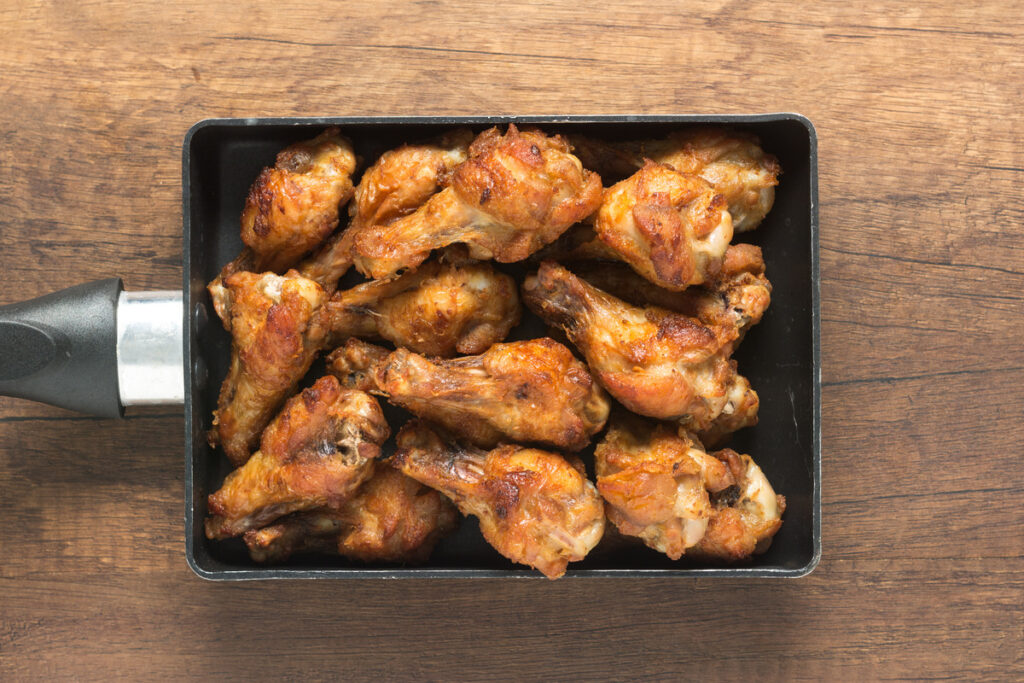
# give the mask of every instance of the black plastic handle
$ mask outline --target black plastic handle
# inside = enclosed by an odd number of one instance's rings
[[[120,279],[114,278],[79,285],[28,301],[0,307],[0,394],[33,400],[103,417],[121,417],[123,413],[118,384],[116,308],[123,286]]]

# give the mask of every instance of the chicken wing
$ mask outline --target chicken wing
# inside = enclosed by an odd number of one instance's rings
[[[671,166],[680,172],[698,175],[713,185],[725,198],[732,218],[734,232],[744,232],[756,228],[772,208],[781,168],[776,157],[763,151],[755,135],[716,128],[676,131],[663,140],[640,142],[611,143],[575,136],[571,138],[574,150],[584,165],[609,178],[620,178],[630,175],[648,159]]]
[[[293,392],[327,338],[327,328],[322,323],[322,309],[327,295],[318,285],[291,272],[284,276],[239,272],[226,277],[225,294],[231,299],[229,325],[233,338],[230,369],[222,386],[210,436],[211,445],[220,444],[231,461],[237,466],[244,463],[258,442],[260,434],[287,396]]]
[[[776,494],[762,471],[749,455],[741,455],[728,449],[711,454],[729,467],[737,484],[712,496],[714,508],[705,534],[690,554],[707,559],[734,561],[767,551],[774,536],[782,525],[781,517],[786,507],[785,497]]]
[[[330,346],[336,346],[349,337],[379,337],[418,353],[439,357],[481,353],[506,336],[519,321],[521,313],[517,287],[512,277],[495,271],[490,264],[455,257],[429,262],[415,271],[406,273],[394,279],[371,281],[334,295],[327,303],[327,313],[331,335]]]
[[[600,203],[601,185],[599,176],[583,169],[561,136],[549,137],[538,131],[520,131],[512,124],[504,135],[495,127],[479,135],[469,147],[469,159],[455,169],[451,185],[433,196],[415,212],[391,223],[366,226],[353,236],[355,266],[363,274],[373,278],[389,277],[404,268],[414,268],[424,261],[432,250],[456,243],[467,244],[472,258],[508,262],[521,260],[558,237],[566,228],[594,212]]]
[[[758,400],[747,380],[736,373],[736,364],[728,358],[739,332],[731,327],[703,325],[699,320],[656,307],[639,308],[630,305],[588,284],[557,264],[544,262],[536,275],[526,279],[523,286],[524,303],[548,323],[561,328],[584,355],[595,376],[608,392],[633,412],[655,418],[675,420],[688,429],[696,432],[731,430],[756,423]]]
[[[481,447],[491,447],[505,441],[543,444],[576,452],[586,446],[591,436],[602,428],[608,416],[609,404],[602,390],[593,380],[585,365],[576,360],[568,348],[550,339],[493,344],[484,354],[447,360],[433,360],[401,348],[392,352],[352,338],[328,357],[328,369],[347,386],[375,392],[389,397],[389,401],[419,416],[432,420]]]
[[[606,190],[593,227],[597,240],[608,255],[625,262],[651,282],[674,291],[705,282],[717,273],[733,233],[731,219],[723,197],[709,184],[698,176],[681,173],[668,166],[649,162],[636,173]]]
[[[390,462],[409,477],[440,491],[453,500],[461,513],[478,517],[483,536],[499,553],[513,561],[534,567],[552,579],[562,576],[569,562],[582,560],[603,536],[605,521],[601,499],[592,483],[586,479],[581,461],[573,456],[572,463],[554,453],[512,445],[502,445],[489,452],[445,442],[434,430],[419,421],[413,421],[402,428],[397,437],[397,452]]]
[[[209,287],[216,311],[227,327],[228,316],[223,281],[229,274],[242,271],[282,273],[297,264],[301,257],[318,246],[337,227],[339,220],[339,207],[353,195],[351,177],[356,165],[356,158],[348,140],[340,135],[337,128],[330,128],[316,138],[289,146],[277,155],[275,166],[263,170],[251,187],[241,215],[241,238],[246,248],[236,259],[227,265]]]
[[[759,322],[770,303],[771,285],[764,274],[765,267],[760,248],[749,244],[730,245],[726,253],[721,271],[709,281],[700,286],[687,288],[681,292],[674,292],[657,287],[623,264],[607,263],[581,263],[573,266],[574,273],[596,287],[633,305],[642,306],[652,305],[698,319],[705,326],[722,330],[736,330],[736,344],[748,329]]]
[[[595,452],[598,491],[605,500],[608,519],[625,535],[639,537],[650,547],[676,560],[703,538],[713,513],[709,492],[718,493],[736,484],[732,473],[723,462],[706,454],[700,444],[683,431],[678,434],[664,424],[654,424],[637,417],[617,414]]]
[[[468,158],[468,149],[474,135],[467,129],[458,129],[448,132],[435,141],[402,146],[384,153],[375,164],[366,170],[356,188],[353,202],[349,205],[350,223],[346,230],[337,232],[322,249],[305,261],[299,269],[301,273],[331,291],[352,264],[352,236],[371,225],[386,225],[416,210],[438,191],[449,184],[454,169]]]
[[[228,475],[220,489],[208,498],[209,516],[206,521],[206,536],[214,540],[239,535],[293,512],[323,507],[339,508],[373,472],[372,462],[380,454],[380,445],[389,437],[389,429],[377,401],[364,392],[343,389],[334,377],[324,376],[310,388],[291,398],[263,434],[259,450],[241,467]]]
[[[354,497],[350,498],[335,510],[327,508],[292,514],[265,528],[246,532],[244,538],[252,558],[259,563],[282,562],[294,553],[309,552],[331,553],[366,562],[422,562],[428,558],[438,540],[455,528],[458,518],[457,510],[447,498],[379,461],[374,463],[374,473]]]

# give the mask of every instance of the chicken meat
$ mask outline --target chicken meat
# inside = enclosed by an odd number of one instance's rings
[[[732,222],[723,197],[707,182],[695,175],[681,173],[666,165],[648,162],[637,173],[607,189],[593,225],[596,240],[592,251],[625,262],[645,278],[662,287],[676,291],[707,281],[717,273],[733,235]]]
[[[262,529],[246,531],[244,539],[253,560],[263,563],[282,563],[293,554],[311,552],[335,554],[365,562],[419,563],[427,560],[438,540],[455,529],[458,519],[456,508],[445,496],[377,460],[372,476],[353,497],[347,500],[337,509],[324,508],[291,514]]]
[[[577,452],[588,444],[591,436],[602,428],[608,416],[609,402],[584,365],[577,360],[568,348],[548,338],[495,344],[482,354],[447,360],[431,359],[402,348],[393,352],[352,338],[328,357],[328,368],[344,385],[388,396],[390,402],[424,418],[434,421],[476,445],[487,448],[506,441],[540,444]]]
[[[698,175],[714,186],[716,191],[724,196],[732,218],[734,232],[744,232],[756,228],[772,208],[781,168],[776,157],[763,151],[755,135],[717,128],[701,128],[675,132],[661,140],[612,143],[576,136],[571,138],[574,151],[584,165],[611,179],[626,177],[644,165],[646,159],[669,165],[681,172]]]
[[[243,465],[258,442],[261,432],[287,397],[292,393],[327,339],[328,331],[323,322],[326,294],[320,286],[291,271],[283,276],[242,272],[229,275],[224,282],[226,296],[230,298],[229,329],[232,335],[231,364],[221,389],[210,435],[211,445],[221,445],[233,465]]]
[[[623,264],[584,262],[573,266],[573,273],[600,289],[635,306],[652,305],[695,318],[708,327],[725,331],[736,330],[738,342],[749,328],[759,323],[771,301],[771,284],[765,275],[765,265],[759,247],[747,244],[730,245],[726,252],[722,268],[717,275],[703,285],[689,288],[680,292],[673,292],[656,286]]]
[[[328,375],[289,400],[263,434],[259,450],[241,467],[230,473],[219,490],[208,497],[209,516],[205,526],[207,538],[221,539],[242,534],[251,529],[259,528],[289,513],[325,507],[337,509],[346,502],[373,473],[373,461],[380,453],[380,445],[389,437],[389,429],[377,400],[363,392],[343,389],[335,378]]]
[[[502,340],[519,321],[521,310],[516,282],[509,276],[498,272],[489,264],[447,255],[442,259],[430,261],[419,268],[390,280],[374,280],[335,294],[326,305],[328,323],[331,333],[330,347],[339,345],[349,337],[381,338],[415,352],[437,357],[483,353],[494,343]]]
[[[584,169],[561,136],[550,137],[534,130],[520,131],[511,124],[504,135],[495,127],[479,135],[469,147],[469,158],[455,169],[450,185],[433,196],[416,211],[393,222],[366,226],[353,234],[354,263],[361,273],[376,279],[389,277],[406,268],[415,268],[427,258],[432,250],[456,243],[466,244],[473,259],[517,262],[554,240],[571,225],[587,217],[597,209],[601,199],[601,181],[597,175]]]
[[[335,233],[321,249],[303,263],[299,269],[302,274],[332,291],[341,277],[347,272],[352,263],[352,236],[371,225],[386,225],[418,209],[434,194],[449,184],[455,168],[468,158],[468,149],[474,135],[467,129],[456,129],[430,142],[405,145],[382,154],[376,162],[364,172],[349,206],[350,222],[347,229]]]
[[[697,319],[653,306],[642,308],[632,306],[590,285],[557,264],[544,262],[535,276],[528,277],[522,286],[525,304],[546,322],[562,329],[583,354],[597,379],[611,395],[633,412],[655,418],[676,421],[689,430],[718,439],[728,432],[756,423],[758,400],[748,381],[736,372],[736,363],[728,358],[739,335],[733,326],[704,325]]]
[[[567,459],[555,453],[513,445],[502,445],[488,452],[444,440],[438,433],[420,421],[413,421],[402,428],[397,437],[397,451],[390,462],[403,473],[451,498],[463,514],[477,516],[484,539],[507,559],[536,568],[552,580],[565,574],[568,563],[582,560],[599,542],[604,532],[605,520],[602,502],[593,484],[586,478],[581,461],[574,457]]]
[[[354,190],[351,178],[356,166],[356,158],[350,142],[339,134],[338,128],[330,128],[316,138],[289,146],[277,155],[275,167],[264,168],[251,187],[241,215],[241,238],[246,247],[236,259],[227,265],[209,287],[216,311],[226,326],[229,315],[224,294],[224,279],[234,272],[282,273],[295,266],[304,255],[319,246],[339,224],[339,207],[350,199]]]
[[[761,469],[750,456],[727,449],[711,454],[717,459],[727,465],[731,472],[736,484],[712,496],[713,509],[706,532],[698,544],[692,549],[691,554],[704,559],[734,561],[746,559],[752,555],[766,552],[782,524],[781,518],[786,508],[786,500],[782,495],[777,495]]]
[[[624,535],[639,537],[648,546],[676,561],[704,537],[714,511],[709,494],[720,493],[736,483],[731,471],[722,461],[708,455],[696,440],[686,432],[662,423],[654,424],[639,417],[615,414],[607,432],[595,451],[597,487],[605,501],[608,520]]]

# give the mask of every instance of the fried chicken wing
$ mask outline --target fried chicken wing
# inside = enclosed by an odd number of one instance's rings
[[[302,274],[332,291],[340,279],[352,264],[352,238],[358,232],[371,225],[386,225],[418,209],[434,194],[449,184],[454,169],[468,158],[468,149],[474,135],[467,129],[458,129],[446,133],[436,140],[424,143],[408,144],[382,154],[375,164],[366,170],[356,188],[353,202],[349,205],[350,221],[348,228],[335,234],[322,249],[305,261],[299,269]]]
[[[765,267],[760,248],[750,244],[739,244],[728,247],[722,268],[719,273],[703,285],[689,288],[680,292],[674,292],[657,287],[623,264],[609,263],[581,263],[573,266],[574,273],[596,287],[633,305],[642,306],[652,305],[695,318],[706,326],[723,330],[736,330],[738,342],[748,329],[759,322],[770,303],[771,285],[764,273]]]
[[[240,272],[228,276],[224,282],[225,296],[231,298],[229,326],[233,338],[230,369],[221,389],[210,438],[212,445],[220,444],[235,466],[245,463],[259,439],[260,434],[287,396],[293,392],[327,338],[327,330],[321,320],[326,294],[318,285],[291,272],[284,276]]]
[[[389,434],[389,429],[377,401],[364,392],[342,389],[335,377],[325,376],[289,401],[263,434],[259,450],[242,466],[229,474],[220,489],[208,498],[209,516],[206,521],[206,536],[214,540],[239,535],[293,512],[323,507],[337,508],[342,505],[373,472],[372,464]]]
[[[723,196],[699,176],[681,173],[668,166],[649,162],[633,175],[608,189],[596,216],[593,228],[597,239],[609,255],[625,262],[651,282],[674,291],[705,282],[717,273],[734,231]]]
[[[523,286],[524,303],[547,323],[561,328],[584,355],[598,380],[610,394],[633,412],[661,419],[675,420],[691,431],[716,433],[756,423],[757,396],[745,378],[737,374],[735,362],[728,359],[738,335],[736,328],[702,324],[699,320],[656,307],[639,308],[630,305],[588,284],[557,264],[544,262],[536,275],[526,279]]]
[[[570,462],[554,453],[512,445],[502,445],[489,452],[446,442],[433,430],[419,421],[412,421],[400,431],[397,438],[397,452],[390,462],[409,477],[440,491],[453,500],[461,513],[478,517],[483,536],[495,549],[510,560],[536,568],[553,580],[563,575],[569,562],[582,560],[602,538],[605,522],[602,502],[593,484],[586,479],[581,462],[576,457]]]
[[[653,424],[640,418],[617,414],[595,452],[598,491],[605,500],[607,517],[623,535],[639,537],[650,547],[676,560],[703,538],[714,512],[708,492],[717,493],[735,485],[733,474],[723,462],[705,453],[701,445],[684,432],[677,433],[663,424]]]
[[[331,331],[331,346],[336,346],[349,337],[379,337],[418,353],[438,357],[483,353],[494,343],[502,340],[519,321],[521,313],[517,287],[512,277],[495,271],[490,264],[454,257],[429,262],[416,270],[390,280],[374,280],[334,295],[327,303],[328,324]]]
[[[366,562],[391,562],[412,563],[426,561],[438,540],[454,530],[459,516],[452,503],[442,495],[377,460],[373,465],[374,473],[354,497],[347,500],[337,509],[326,508],[292,514],[265,528],[246,532],[244,538],[252,558],[261,563],[282,562],[294,553],[317,552],[336,554]]]
[[[728,449],[711,454],[716,458],[727,465],[737,484],[712,496],[714,507],[706,532],[698,544],[692,550],[692,554],[707,559],[735,561],[766,552],[774,536],[782,525],[781,517],[787,507],[784,496],[777,495],[762,471],[749,455],[742,455]]]
[[[339,221],[339,207],[353,195],[351,176],[355,169],[356,159],[350,142],[339,134],[338,128],[330,128],[314,139],[297,143],[286,148],[277,155],[275,167],[264,168],[251,187],[241,215],[241,238],[247,249],[228,265],[208,287],[217,313],[227,327],[229,314],[227,307],[229,301],[224,286],[224,279],[232,273],[247,271],[282,273],[297,264],[303,255],[319,246],[337,226]]]
[[[241,240],[255,253],[255,270],[280,272],[294,266],[303,255],[316,247],[333,232],[339,222],[339,206],[352,196],[354,189],[351,178],[356,166],[356,159],[350,143],[336,128],[331,128],[312,140],[297,143],[278,153],[274,168],[264,168],[251,188],[241,216]]]
[[[404,268],[414,268],[424,261],[432,250],[456,243],[467,244],[472,258],[505,262],[519,261],[555,239],[567,228],[595,211],[600,203],[601,185],[599,176],[584,169],[560,136],[549,137],[538,131],[520,131],[512,124],[503,136],[496,127],[484,132],[475,139],[469,149],[469,158],[455,169],[451,185],[434,195],[414,213],[390,223],[371,225],[359,230],[353,237],[356,268],[371,278],[388,278]]]
[[[675,131],[665,139],[642,142],[611,143],[575,136],[571,138],[574,150],[584,165],[610,178],[626,177],[644,165],[645,159],[669,165],[681,172],[697,175],[710,183],[725,197],[735,232],[744,232],[756,228],[772,208],[781,168],[776,157],[763,151],[755,135],[716,128]]]
[[[529,341],[493,344],[484,354],[447,360],[433,360],[401,348],[392,352],[352,338],[328,357],[328,369],[347,386],[375,392],[388,397],[390,402],[437,423],[481,447],[490,447],[505,441],[544,444],[574,452],[588,445],[590,437],[602,428],[608,415],[609,403],[604,393],[593,380],[585,365],[576,360],[568,348],[550,339],[543,338]]]

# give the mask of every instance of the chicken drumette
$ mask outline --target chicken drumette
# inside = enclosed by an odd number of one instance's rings
[[[328,357],[328,369],[347,386],[386,395],[390,402],[441,425],[481,447],[491,447],[504,441],[546,444],[557,448],[575,451],[587,446],[591,436],[603,427],[609,411],[609,402],[583,364],[576,360],[569,349],[548,338],[527,341],[495,344],[483,354],[447,360],[430,359],[401,348],[393,352],[352,338]]]
[[[433,196],[415,212],[388,224],[379,224],[363,227],[352,235],[356,267],[365,275],[375,278],[389,277],[404,268],[414,268],[424,261],[432,250],[456,243],[466,243],[473,258],[511,262],[521,260],[555,239],[570,226],[593,213],[601,201],[601,182],[597,175],[585,170],[560,136],[549,137],[538,131],[520,131],[511,124],[503,136],[496,127],[484,132],[470,146],[468,159],[455,169],[451,185]]]
[[[705,326],[725,331],[728,336],[733,329],[738,333],[736,344],[748,329],[760,321],[770,302],[772,286],[764,274],[765,266],[759,247],[747,244],[730,245],[726,252],[722,268],[717,275],[703,285],[689,288],[681,292],[674,292],[657,287],[623,264],[590,262],[573,265],[573,273],[598,288],[635,306],[655,306],[698,319]]]
[[[630,305],[588,284],[557,264],[544,262],[536,276],[528,277],[523,286],[524,300],[528,307],[550,324],[560,327],[585,356],[592,371],[608,392],[633,412],[655,418],[676,420],[688,429],[716,439],[727,433],[756,422],[758,399],[746,379],[736,373],[736,365],[729,357],[739,333],[735,327],[718,325],[706,326],[696,319],[656,307],[639,308]]]
[[[617,414],[613,417],[608,431],[595,450],[597,488],[606,502],[606,515],[622,534],[641,538],[646,545],[676,560],[703,538],[714,511],[709,494],[720,493],[736,483],[731,471],[723,462],[706,454],[700,444],[684,432],[635,417]]]
[[[267,524],[288,513],[324,507],[338,508],[373,474],[372,463],[390,432],[377,401],[364,392],[342,389],[335,377],[325,376],[289,401],[263,434],[260,448],[244,465],[227,476],[221,488],[208,498],[209,516],[206,521],[206,536],[212,539],[228,538]]]
[[[382,338],[418,353],[439,357],[481,353],[506,336],[511,328],[519,322],[521,311],[516,284],[510,276],[496,272],[490,264],[447,255],[444,259],[429,262],[416,270],[390,280],[371,281],[334,295],[326,305],[332,347],[351,337]]]
[[[593,484],[586,479],[581,461],[572,456],[570,461],[554,453],[511,445],[503,445],[488,452],[447,442],[425,424],[415,420],[403,427],[397,438],[397,451],[391,462],[394,466],[416,480],[440,491],[453,500],[463,514],[477,516],[483,536],[498,552],[513,561],[531,566],[553,579],[563,575],[569,562],[582,560],[602,538],[605,522],[602,502]]]
[[[331,291],[352,264],[352,238],[356,234],[371,225],[386,225],[418,209],[434,194],[449,184],[454,169],[468,158],[468,149],[474,135],[467,129],[456,129],[431,142],[404,145],[381,155],[375,164],[365,171],[355,191],[354,199],[349,206],[350,222],[347,229],[336,233],[318,252],[305,261],[298,270]]]
[[[668,166],[649,162],[633,175],[608,189],[595,219],[593,228],[596,238],[592,251],[625,262],[650,281],[664,288],[676,291],[707,281],[717,273],[733,233],[731,219],[723,197],[709,184],[697,176],[681,173]]]
[[[736,482],[735,486],[726,489],[712,496],[713,509],[707,530],[698,544],[691,550],[691,554],[707,559],[734,561],[767,551],[774,536],[782,524],[781,517],[786,507],[785,497],[776,494],[762,471],[749,455],[741,455],[728,448],[711,454],[716,458],[727,465]]]
[[[457,510],[446,497],[379,461],[374,464],[374,475],[361,487],[356,495],[346,501],[337,509],[324,508],[290,515],[265,528],[246,532],[244,538],[253,559],[259,562],[282,562],[294,553],[317,552],[336,554],[366,562],[421,562],[427,559],[439,539],[454,529],[458,519]]]
[[[715,128],[676,131],[663,140],[611,143],[575,136],[571,138],[575,152],[586,167],[591,168],[609,178],[626,177],[644,165],[646,159],[669,165],[681,172],[698,175],[713,185],[726,199],[736,233],[755,229],[772,207],[781,170],[777,158],[764,152],[755,136],[743,133]]]
[[[327,328],[322,322],[326,293],[316,283],[298,276],[293,271],[283,276],[242,272],[229,275],[224,282],[226,296],[231,302],[228,326],[233,338],[230,369],[221,389],[210,437],[211,445],[220,444],[231,461],[237,466],[244,463],[259,440],[260,434],[287,396],[291,394],[327,339]]]
[[[241,238],[246,248],[236,259],[227,265],[209,287],[217,313],[227,326],[228,313],[223,280],[230,274],[241,271],[282,273],[298,263],[302,256],[319,246],[337,226],[339,221],[339,207],[353,195],[351,176],[355,169],[356,159],[349,141],[338,133],[338,129],[332,127],[314,139],[294,144],[278,153],[275,167],[264,169],[251,187],[241,217]]]

